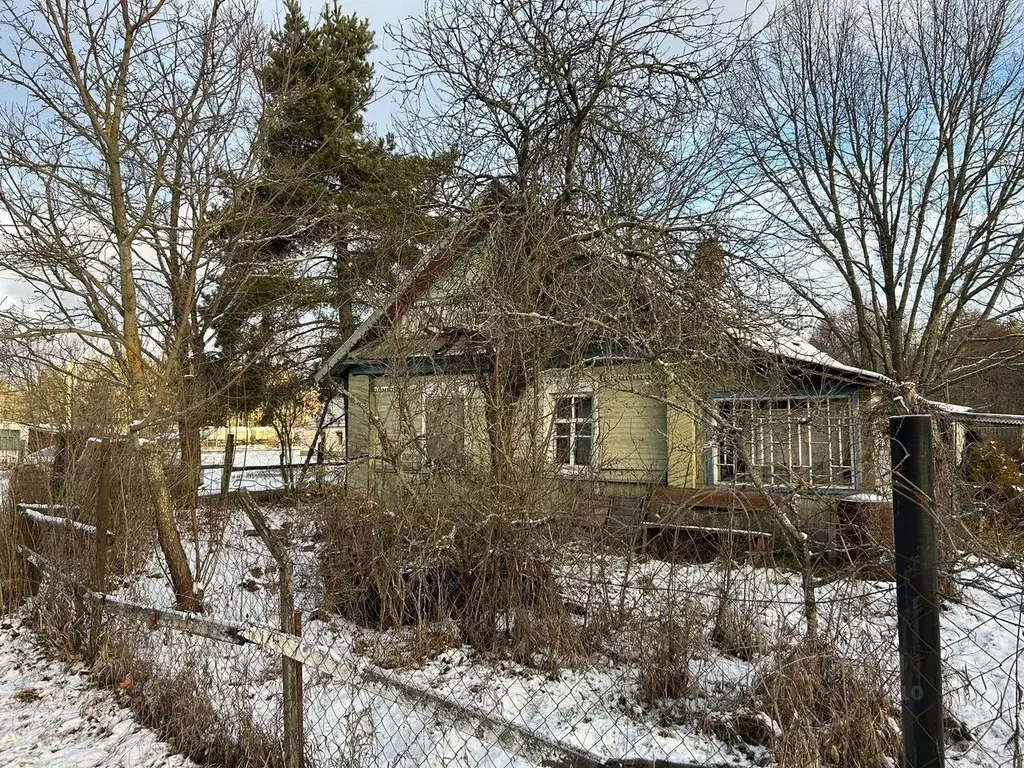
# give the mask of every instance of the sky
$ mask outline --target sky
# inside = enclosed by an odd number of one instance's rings
[[[384,70],[383,63],[394,58],[394,46],[386,34],[386,27],[418,15],[424,10],[424,0],[341,0],[343,10],[368,20],[375,35],[377,46],[371,57],[375,65],[378,81]],[[375,97],[365,116],[365,122],[370,132],[382,136],[392,130],[399,108],[398,99],[389,92],[385,83],[379,83]],[[30,296],[25,284],[6,278],[0,271],[0,307],[12,303],[19,303]],[[270,26],[276,26],[283,14],[283,2],[279,0],[257,0],[260,11]],[[747,0],[719,0],[727,18],[743,14]],[[311,18],[316,18],[324,4],[324,0],[302,0],[303,7]],[[0,103],[8,102],[18,96],[9,88],[0,83]],[[701,5],[699,0],[694,5]]]
[[[386,26],[418,14],[423,10],[425,0],[342,0],[342,6],[345,11],[367,19],[375,34],[378,47],[372,56],[379,77],[383,70],[381,64],[391,52],[384,30]],[[392,128],[394,114],[398,111],[397,101],[381,86],[366,115],[367,126],[376,134],[385,134]],[[0,306],[22,302],[30,297],[31,292],[23,282],[6,277],[0,272]],[[276,0],[259,0],[260,10],[271,27],[280,19],[283,13],[283,3]],[[311,17],[315,17],[323,6],[322,0],[303,0],[303,6]],[[0,102],[6,103],[17,97],[16,92],[0,83]]]

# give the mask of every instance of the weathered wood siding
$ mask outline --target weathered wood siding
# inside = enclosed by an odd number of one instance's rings
[[[593,478],[601,481],[650,485],[664,482],[668,468],[667,409],[654,384],[625,370],[608,369],[570,386],[560,386],[555,373],[523,395],[514,418],[514,449],[518,459],[553,462],[552,439],[552,417],[553,393],[567,391],[594,392],[597,423],[597,470]],[[416,470],[420,463],[419,442],[423,427],[425,393],[457,392],[465,396],[466,456],[471,462],[484,467],[490,459],[484,398],[472,377],[465,375],[406,376],[352,376],[350,382],[350,458],[372,456],[372,473]],[[354,472],[353,486],[366,487],[359,472]],[[370,403],[370,408],[362,412],[363,403]]]
[[[681,488],[694,488],[704,484],[706,473],[703,468],[706,454],[706,429],[702,420],[696,416],[694,408],[688,405],[687,397],[678,391],[672,391],[669,398],[670,404],[667,415],[667,423],[668,485]]]
[[[370,463],[374,452],[374,441],[371,427],[372,419],[372,379],[368,376],[350,376],[348,382],[348,415],[346,455],[346,484],[349,489],[366,492],[370,489],[371,473]]]
[[[667,408],[654,383],[648,380],[634,378],[623,382],[615,381],[614,371],[609,371],[611,381],[598,381],[595,394],[598,426],[597,458],[600,480],[654,484],[664,482],[668,466],[668,436]]]

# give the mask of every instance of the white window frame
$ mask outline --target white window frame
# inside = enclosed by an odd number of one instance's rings
[[[573,473],[596,470],[598,463],[599,406],[596,388],[565,389],[557,388],[549,391],[551,421],[550,454],[552,462],[559,471]],[[585,464],[575,463],[576,425],[586,420],[575,418],[575,400],[591,399],[590,423],[591,427],[591,440],[590,461]],[[557,426],[560,422],[572,425],[570,429],[569,464],[558,461],[557,442],[558,444]],[[559,419],[557,411],[558,401],[567,398],[572,399],[573,416],[569,419]]]
[[[737,478],[734,464],[733,477],[722,479],[721,474],[721,426],[715,422],[722,403],[749,404],[752,414],[754,405],[761,405],[763,413],[768,414],[768,420],[756,424],[751,431],[756,432],[757,444],[752,440],[747,447],[748,459],[753,467],[775,466],[775,443],[771,438],[771,429],[775,423],[771,419],[774,404],[786,401],[787,448],[788,458],[785,464],[789,475],[795,476],[801,468],[807,470],[806,487],[848,491],[857,487],[859,472],[859,441],[858,406],[856,398],[849,394],[805,395],[716,397],[713,401],[716,414],[712,424],[711,453],[711,475],[713,485],[752,486],[754,481]],[[815,443],[811,438],[810,416],[806,422],[797,421],[793,416],[794,404],[802,402],[819,405],[827,409],[825,425],[827,435],[829,479],[824,485],[813,476]],[[833,400],[845,402],[844,413],[834,421],[831,413]],[[792,482],[778,482],[776,477],[761,478],[767,487],[792,487]],[[850,464],[840,463],[847,452]],[[841,418],[847,419],[846,425],[836,422]],[[849,471],[848,482],[842,475]]]

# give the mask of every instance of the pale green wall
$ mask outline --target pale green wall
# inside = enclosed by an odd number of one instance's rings
[[[562,383],[560,373],[545,377],[541,387],[529,391],[521,398],[514,427],[521,459],[543,458],[551,444],[550,403],[554,393],[595,391],[598,426],[596,480],[648,484],[664,482],[668,464],[666,407],[655,386],[626,367],[611,367]],[[490,459],[483,397],[472,377],[431,375],[405,378],[390,376],[351,376],[350,381],[351,402],[350,455],[355,455],[357,448],[372,456],[374,474],[381,471],[414,470],[418,463],[416,437],[421,430],[425,387],[442,391],[457,387],[466,394],[467,452],[472,461],[484,466]],[[353,474],[352,487],[367,488],[369,480],[358,471]],[[356,412],[363,403],[370,403],[366,417]]]
[[[651,381],[631,375],[620,378],[615,368],[602,371],[597,381],[596,396],[598,419],[598,465],[600,479],[611,481],[652,483],[663,483],[668,466],[667,431],[667,409],[663,398],[658,397],[657,387]]]
[[[373,431],[371,427],[372,399],[372,378],[367,376],[351,376],[348,381],[347,454],[346,482],[350,490],[368,491],[370,487],[371,473],[370,462],[374,453]]]
[[[608,366],[589,370],[567,383],[561,371],[544,377],[542,385],[522,396],[517,414],[518,459],[550,459],[547,469],[559,475],[546,451],[551,447],[551,400],[555,393],[595,392],[598,425],[597,472],[588,476],[598,481],[646,486],[665,482],[680,489],[706,486],[707,435],[704,419],[680,392],[671,390],[664,396],[660,385],[634,366]],[[486,467],[490,459],[483,398],[472,376],[350,377],[349,452],[349,487],[369,490],[373,477],[383,472],[415,471],[419,464],[417,440],[421,427],[424,388],[461,388],[467,395],[466,423],[468,456],[477,466]],[[878,395],[862,389],[860,402],[862,487],[877,488],[886,470],[878,423],[870,414],[881,406]]]
[[[703,424],[695,416],[692,409],[685,406],[684,396],[678,392],[674,392],[669,399],[673,406],[668,409],[667,420],[668,442],[667,446],[668,458],[668,482],[670,486],[686,488],[698,487],[706,473],[702,466],[705,453],[705,438]]]

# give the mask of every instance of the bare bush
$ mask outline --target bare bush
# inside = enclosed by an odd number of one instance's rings
[[[656,621],[650,629],[641,633],[641,639],[639,659],[638,692],[641,703],[651,706],[663,704],[668,700],[688,699],[698,691],[698,676],[694,674],[692,663],[707,650],[705,630],[707,619],[706,611],[699,602],[688,600],[672,606],[665,617]]]
[[[0,499],[0,614],[10,611],[22,601],[26,589],[23,558],[17,552],[17,536],[14,511],[9,496]]]
[[[283,768],[285,764],[280,742],[254,720],[250,704],[240,690],[215,705],[211,698],[206,660],[200,654],[178,662],[172,673],[152,659],[152,652],[142,633],[121,625],[117,633],[110,636],[92,670],[95,678],[104,685],[117,691],[119,699],[130,708],[141,723],[152,728],[179,751],[202,763],[230,768]]]
[[[568,616],[552,567],[560,536],[558,522],[521,503],[511,492],[504,497],[493,487],[453,494],[451,487],[444,489],[390,492],[377,502],[350,496],[320,506],[320,525],[325,544],[320,563],[329,608],[361,624],[383,629],[406,625],[421,627],[442,620],[454,620],[466,642],[481,651],[508,651],[525,659],[540,651],[549,660],[576,653],[581,647],[578,629]]]
[[[756,614],[749,605],[745,605],[735,599],[735,595],[724,593],[720,596],[711,632],[711,641],[722,653],[749,662],[768,651],[768,643],[763,630],[758,624]]]
[[[764,672],[752,692],[755,708],[767,713],[781,728],[781,735],[775,747],[777,761],[785,768],[820,764],[866,768],[899,763],[901,756],[898,712],[890,694],[887,682],[874,664],[851,660],[822,642],[804,641],[796,645],[785,648]]]

